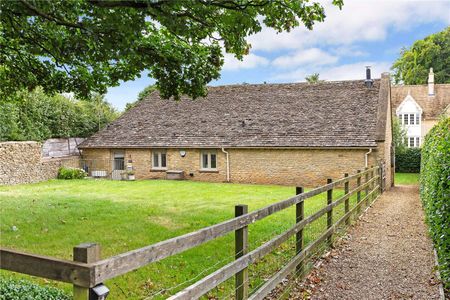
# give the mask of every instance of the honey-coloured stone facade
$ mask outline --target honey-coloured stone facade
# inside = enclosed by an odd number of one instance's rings
[[[343,177],[345,172],[351,174],[364,169],[366,149],[257,149],[230,148],[224,150],[228,152],[229,162],[230,182],[241,183],[291,185],[311,187],[325,184],[328,178],[338,179]],[[215,182],[227,182],[227,167],[226,154],[220,149],[187,149],[164,149],[167,156],[167,170],[183,170],[185,180],[193,180]],[[161,149],[122,149],[125,153],[126,164],[131,164],[135,173],[136,179],[166,179],[166,170],[153,170],[151,161],[152,151],[161,151]],[[105,170],[111,175],[113,165],[112,160],[114,149],[84,149],[82,153],[83,160],[89,162],[99,170]],[[214,151],[217,155],[217,171],[202,171],[201,166],[201,151]],[[385,152],[374,149],[368,157],[368,166],[374,166],[385,161],[380,156]],[[184,158],[180,153],[185,152]],[[390,184],[386,185],[388,189]]]

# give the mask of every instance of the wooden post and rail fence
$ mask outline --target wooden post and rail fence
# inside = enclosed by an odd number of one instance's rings
[[[111,257],[104,259],[100,259],[100,247],[96,244],[83,244],[74,248],[74,261],[25,253],[18,251],[0,248],[0,268],[7,270],[73,284],[74,288],[73,293],[75,300],[88,300],[90,289],[106,281],[200,245],[235,231],[235,260],[222,267],[170,297],[169,299],[195,299],[204,295],[231,277],[235,276],[235,299],[264,299],[282,280],[295,271],[301,273],[306,264],[305,260],[312,251],[325,242],[329,245],[332,243],[332,237],[338,227],[349,223],[352,215],[358,216],[364,206],[368,206],[381,192],[381,167],[375,166],[350,176],[346,173],[343,178],[334,181],[328,179],[327,184],[306,192],[302,187],[297,187],[295,196],[248,213],[248,205],[236,205],[235,210],[235,218],[196,231]],[[294,235],[296,239],[296,254],[285,266],[269,279],[258,289],[249,296],[248,267],[252,264],[271,252]],[[248,226],[275,213],[288,208],[296,205],[295,225],[252,251],[248,250]],[[327,229],[305,247],[304,242],[304,228],[326,214]],[[305,218],[304,201],[327,191],[327,205]],[[337,220],[333,220],[333,210],[344,202],[344,215]],[[344,195],[333,200],[333,189],[344,185]],[[350,207],[350,197],[356,194],[355,206]],[[352,179],[356,181],[353,189],[349,190]],[[364,198],[360,196],[364,190]],[[361,183],[363,175],[365,180]]]

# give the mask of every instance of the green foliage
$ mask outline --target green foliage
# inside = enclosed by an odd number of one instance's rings
[[[318,73],[313,73],[313,74],[306,76],[305,79],[308,83],[317,83],[322,82],[324,81],[319,79],[320,74]]]
[[[401,50],[401,55],[395,62],[392,67],[394,74],[394,79],[396,83],[402,82],[405,84],[426,84],[430,67],[431,69],[432,67],[435,75],[435,83],[450,83],[450,26],[443,30],[443,31],[429,36],[421,40],[416,41],[409,49],[405,48]]]
[[[421,197],[426,214],[426,218],[430,228],[430,233],[435,245],[438,255],[438,259],[440,266],[441,275],[444,281],[444,285],[447,290],[450,290],[450,118],[443,118],[426,136],[422,152],[422,161],[420,179],[420,187]]]
[[[119,85],[120,80],[133,80],[147,69],[164,98],[186,94],[194,98],[205,95],[207,83],[220,77],[220,70],[223,64],[222,44],[225,51],[239,58],[248,53],[251,46],[245,38],[262,30],[263,24],[279,32],[288,31],[303,24],[310,30],[316,22],[322,22],[325,18],[325,11],[321,4],[304,0],[290,1],[193,0],[175,1],[152,0],[122,1],[83,0],[75,1],[58,0],[48,1],[24,0],[20,1],[0,1],[0,27],[2,33],[0,37],[0,76],[1,82],[0,97],[6,97],[18,89],[26,88],[30,90],[41,84],[46,93],[73,91],[80,97],[87,97],[93,91],[103,94],[109,86]],[[341,8],[344,0],[332,0],[333,4]]]
[[[405,129],[401,126],[399,119],[397,117],[393,117],[393,119],[392,126],[393,126],[392,130],[393,138],[393,142],[395,149],[396,152],[402,152],[406,150],[405,139],[406,141],[406,133]]]
[[[54,137],[87,137],[94,133],[116,118],[118,114],[112,106],[100,95],[93,95],[90,101],[79,101],[67,98],[61,95],[47,96],[40,87],[31,92],[25,91],[20,91],[14,94],[14,100],[0,102],[0,137],[0,141],[17,140],[33,140],[40,141]]]
[[[145,88],[139,93],[136,101],[129,103],[127,103],[125,107],[125,111],[127,111],[135,106],[136,104],[144,99],[154,91],[157,89],[155,85],[150,85]]]
[[[421,148],[406,148],[401,151],[396,151],[395,156],[395,171],[402,173],[419,173],[421,165]]]
[[[9,278],[0,277],[0,300],[67,300],[72,299],[62,291],[58,289],[51,287],[41,286],[33,283],[26,280],[17,280]]]
[[[86,177],[87,175],[85,171],[79,168],[75,168],[61,167],[58,171],[57,179],[82,179]]]

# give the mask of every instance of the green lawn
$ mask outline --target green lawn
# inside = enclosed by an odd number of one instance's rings
[[[128,182],[101,180],[78,180],[68,181],[52,180],[44,183],[0,187],[0,224],[1,246],[33,253],[68,259],[72,259],[72,247],[83,242],[96,242],[102,245],[102,258],[115,255],[205,227],[233,217],[235,204],[248,204],[250,211],[293,196],[295,192],[295,187],[270,186],[159,180]],[[172,286],[191,280],[197,280],[225,264],[233,260],[234,233],[223,237],[164,260],[106,282],[111,291],[111,299],[142,299],[164,289],[170,289],[162,295],[171,294],[186,285],[170,290]],[[295,208],[293,207],[249,226],[249,242],[252,250],[293,225],[295,220]],[[294,244],[292,239],[272,254],[250,268],[250,289],[256,288],[268,274],[275,271],[294,254]],[[305,201],[305,214],[309,215],[326,205],[325,193]],[[306,243],[325,229],[326,215],[305,229]],[[211,295],[230,295],[232,280],[212,291]],[[33,278],[37,282],[51,284],[70,292],[70,285]],[[333,213],[336,218],[343,213],[343,204]],[[2,271],[3,276],[28,277]],[[334,197],[341,195],[343,191],[335,190]]]
[[[398,185],[418,185],[419,183],[419,174],[417,173],[395,173],[395,184]]]

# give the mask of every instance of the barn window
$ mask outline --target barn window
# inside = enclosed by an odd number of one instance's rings
[[[153,151],[152,156],[152,169],[166,169],[167,167],[166,151],[162,150],[157,150],[159,151]]]
[[[204,170],[216,170],[217,168],[217,155],[215,151],[202,151],[201,156],[201,169]]]

